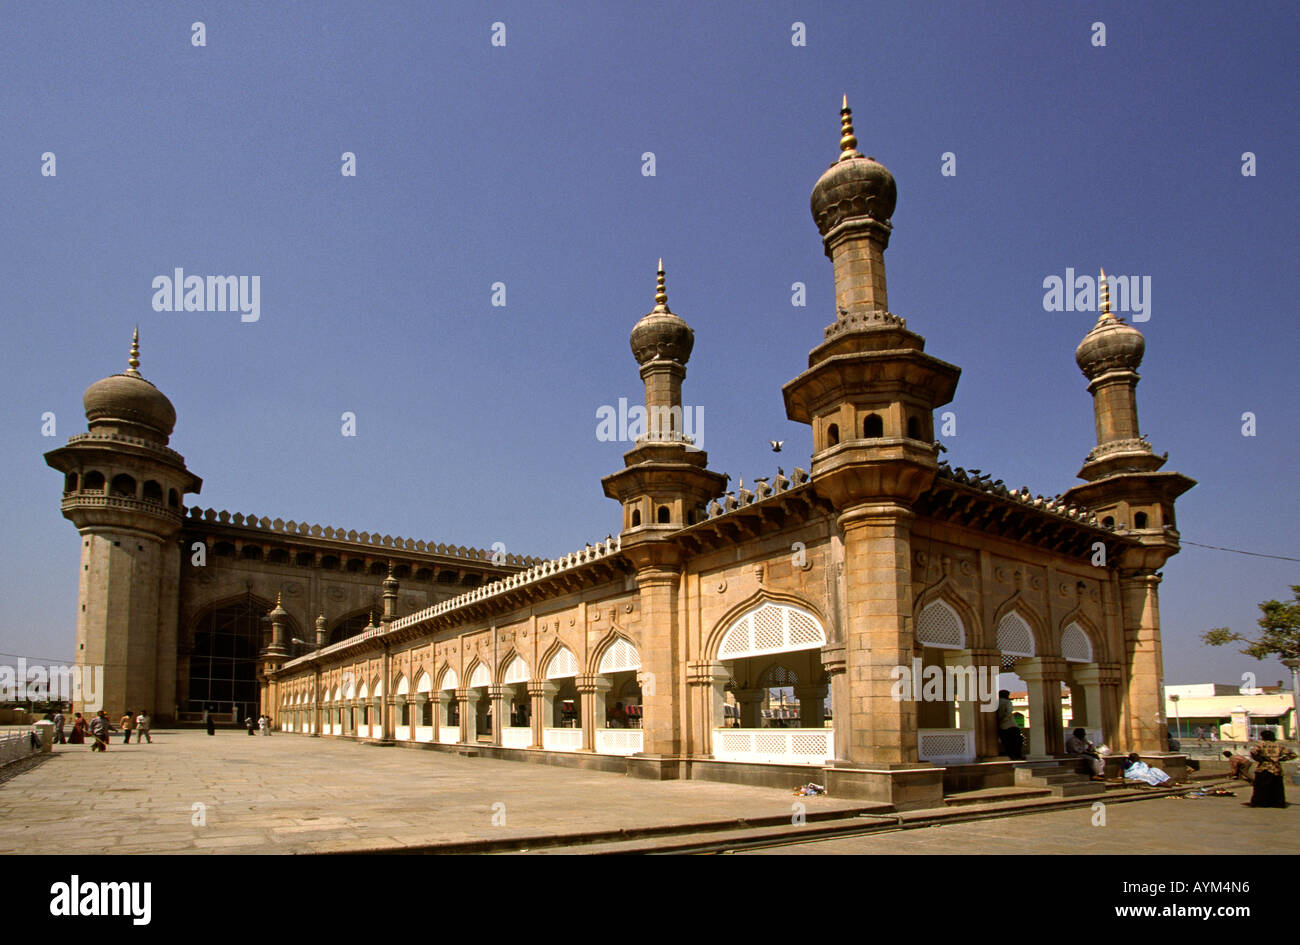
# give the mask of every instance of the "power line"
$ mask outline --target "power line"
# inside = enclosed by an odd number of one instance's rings
[[[1180,543],[1208,549],[1225,551],[1240,554],[1281,560],[1294,561],[1300,561],[1300,558],[1247,551],[1225,547],[1202,544],[1184,539],[1180,539]]]

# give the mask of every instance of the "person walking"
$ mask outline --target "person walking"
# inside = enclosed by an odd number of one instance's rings
[[[204,722],[208,736],[215,736],[215,722],[211,710],[205,710],[204,715]]]
[[[69,744],[84,744],[89,730],[87,723],[80,712],[76,712],[72,728],[72,732],[69,738]]]
[[[93,740],[92,751],[106,751],[111,732],[116,730],[106,712],[101,709],[90,723],[90,733]]]
[[[1276,733],[1269,728],[1260,732],[1260,741],[1250,746],[1250,756],[1257,764],[1250,807],[1287,807],[1281,763],[1297,758],[1295,752],[1276,741]]]
[[[151,720],[146,710],[142,710],[136,719],[137,745],[143,740],[147,740],[151,745],[152,741],[150,732],[151,724]]]
[[[65,737],[64,733],[65,719],[60,709],[56,709],[52,719],[55,726],[53,741],[54,744],[65,744]]]
[[[120,726],[124,733],[124,740],[123,744],[130,744],[131,736],[134,726],[134,717],[130,710],[126,710],[120,721]]]

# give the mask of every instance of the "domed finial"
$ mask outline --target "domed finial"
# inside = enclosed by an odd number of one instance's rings
[[[852,113],[847,101],[847,95],[845,94],[842,101],[841,115],[842,129],[840,160],[864,157],[861,153],[857,151],[857,139],[854,132],[852,121]]]
[[[134,330],[130,354],[128,362],[129,368],[126,373],[134,375],[139,375],[138,369],[140,362],[139,358],[138,329],[138,324]]]
[[[1108,280],[1103,267],[1100,270],[1099,290],[1100,298],[1099,305],[1100,311],[1099,324],[1109,321],[1119,321],[1110,311],[1109,285]]]
[[[665,275],[662,258],[660,258],[658,263],[657,278],[657,287],[656,289],[654,313],[672,313],[668,307],[667,302]]]

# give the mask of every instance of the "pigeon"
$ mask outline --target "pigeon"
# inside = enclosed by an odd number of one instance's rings
[[[785,441],[768,440],[771,445],[773,452],[780,452]]]

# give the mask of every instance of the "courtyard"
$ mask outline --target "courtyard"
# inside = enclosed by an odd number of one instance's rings
[[[807,820],[797,829],[812,834],[836,824],[885,824],[898,817],[868,803],[816,796],[793,798],[783,790],[699,781],[649,781],[601,772],[291,735],[249,737],[241,732],[158,731],[151,745],[113,743],[105,754],[65,744],[27,769],[6,772],[0,782],[0,853],[78,854],[183,853],[314,853],[411,850],[484,851],[530,847],[527,838],[573,837],[563,852],[646,850],[697,839],[741,842],[766,833],[789,838],[793,810]],[[1134,792],[1105,796],[1105,826],[1094,825],[1096,810],[1089,805],[993,819],[937,824],[934,811],[904,814],[900,825],[917,828],[769,848],[791,853],[1300,853],[1300,807],[1259,811],[1243,806],[1250,788],[1241,785],[1235,798],[1172,799],[1164,796],[1118,804]],[[990,810],[978,805],[944,812],[950,819]],[[595,834],[611,843],[588,845]]]

